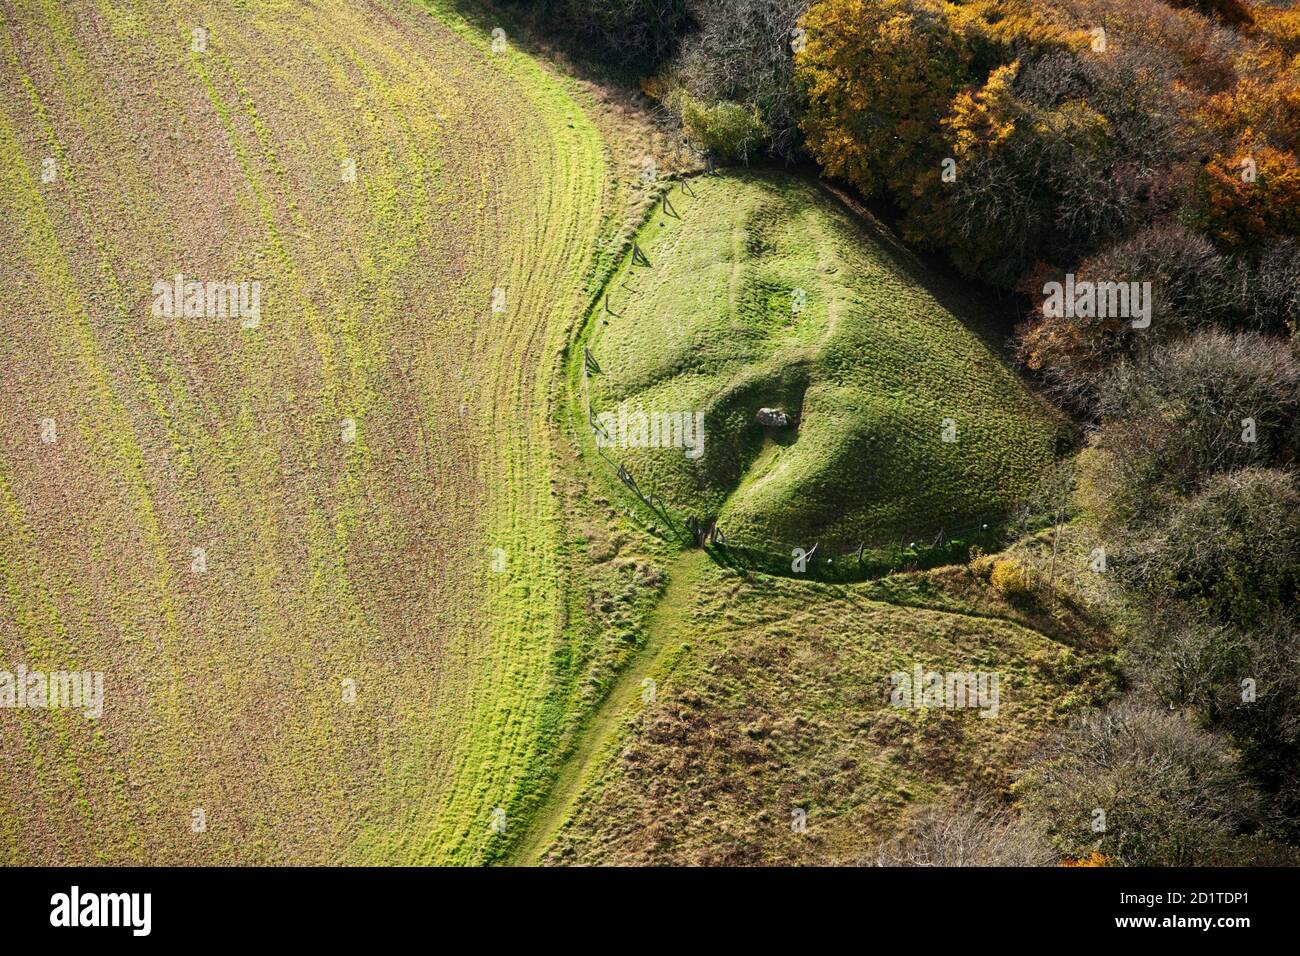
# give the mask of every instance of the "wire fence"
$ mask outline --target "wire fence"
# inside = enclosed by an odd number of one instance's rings
[[[685,546],[705,549],[720,563],[734,568],[827,581],[863,580],[901,571],[916,570],[967,560],[972,548],[999,550],[1016,537],[1052,523],[1050,516],[1036,513],[1028,501],[1018,499],[999,510],[959,524],[932,524],[882,537],[865,538],[849,548],[844,541],[767,542],[732,541],[713,515],[682,514],[650,488],[643,487],[627,463],[616,460],[602,447],[601,438],[609,440],[591,404],[590,376],[603,374],[600,362],[585,343],[582,352],[583,370],[582,408],[596,443],[597,456],[636,506],[626,509],[627,515],[652,533]],[[649,260],[633,238],[625,262],[631,268],[652,268]],[[666,215],[682,218],[669,199],[670,186],[659,196]],[[596,297],[609,310],[607,291]],[[694,198],[695,193],[683,182],[683,195]],[[610,282],[624,270],[619,269],[610,277]],[[601,311],[597,306],[588,321]]]
[[[1026,533],[1051,524],[1050,516],[1036,515],[1024,501],[1017,501],[1004,509],[961,524],[935,525],[861,539],[855,546],[847,546],[843,540],[767,541],[733,540],[713,515],[683,514],[651,490],[643,488],[628,467],[597,448],[602,463],[639,507],[626,508],[627,515],[650,532],[688,547],[707,549],[721,565],[785,576],[810,578],[823,581],[853,581],[874,578],[897,572],[923,569],[966,561],[974,547],[993,552]]]

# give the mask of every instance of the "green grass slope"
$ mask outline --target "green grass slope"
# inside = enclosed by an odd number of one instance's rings
[[[590,377],[591,408],[598,414],[704,412],[704,454],[693,460],[679,447],[627,447],[623,431],[612,429],[608,457],[625,464],[642,487],[652,489],[680,515],[716,516],[732,542],[763,546],[877,542],[902,534],[997,519],[1013,500],[1029,491],[1055,455],[1063,423],[1022,383],[961,312],[960,295],[809,181],[785,173],[732,173],[703,177],[694,183],[694,196],[674,186],[668,207],[648,221],[636,239],[650,264],[627,263],[611,282],[588,342],[601,371]],[[798,415],[798,428],[766,428],[754,416],[765,405]]]

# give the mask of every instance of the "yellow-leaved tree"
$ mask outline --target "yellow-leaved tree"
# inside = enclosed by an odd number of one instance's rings
[[[808,105],[802,123],[807,149],[828,174],[848,180],[869,196],[885,188],[906,193],[918,171],[937,165],[943,154],[941,122],[955,93],[969,82],[970,51],[962,35],[951,27],[941,4],[925,5],[907,0],[814,0],[804,18],[805,44],[795,57],[795,76],[807,95]]]

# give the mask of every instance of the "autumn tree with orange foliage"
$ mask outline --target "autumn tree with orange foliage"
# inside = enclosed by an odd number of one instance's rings
[[[930,0],[815,0],[802,20],[807,41],[795,58],[795,75],[809,102],[802,123],[807,149],[829,174],[845,178],[869,196],[887,187],[903,198],[918,193],[917,176],[928,176],[952,150],[943,123],[958,96],[983,84],[991,71],[1014,60],[1018,52],[1038,54],[1087,42],[1084,32],[1062,29],[1041,15],[1040,7],[1026,0],[982,0],[958,5]]]
[[[1294,150],[1300,147],[1300,62],[1291,65],[1278,54],[1253,52],[1242,56],[1238,62],[1239,74],[1233,86],[1208,97],[1200,107],[1196,122],[1222,144],[1263,140],[1277,147]]]
[[[969,80],[970,49],[941,9],[903,0],[820,0],[810,7],[803,21],[807,44],[796,57],[796,79],[804,87],[809,104],[802,123],[807,149],[828,174],[846,179],[869,196],[886,187],[896,191],[907,191],[917,170],[937,164],[942,154],[937,125],[957,91]]]
[[[1048,5],[998,0],[956,4],[927,0],[892,0],[880,6],[860,0],[815,0],[804,20],[808,46],[796,56],[796,78],[804,84],[809,104],[802,123],[808,150],[828,173],[848,180],[869,196],[886,194],[906,212],[899,225],[908,241],[947,253],[963,273],[988,283],[1010,288],[1047,248],[1061,261],[1073,261],[1164,210],[1165,184],[1182,181],[1167,168],[1188,161],[1193,151],[1182,116],[1188,88],[1180,80],[1181,60],[1166,64],[1125,43],[1093,50],[1094,36],[1080,25],[1071,25]]]
[[[1063,860],[1061,865],[1064,867],[1106,867],[1111,865],[1109,857],[1094,850],[1085,857],[1075,859],[1069,858]]]
[[[1282,235],[1300,235],[1300,163],[1294,153],[1265,145],[1231,154],[1217,153],[1205,167],[1205,219],[1208,231],[1223,242],[1240,245]]]
[[[1286,8],[1264,4],[1253,4],[1250,10],[1250,23],[1246,32],[1270,46],[1290,56],[1300,55],[1300,8]]]

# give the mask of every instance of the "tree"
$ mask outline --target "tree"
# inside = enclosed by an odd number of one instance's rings
[[[1293,152],[1266,145],[1254,146],[1248,130],[1239,147],[1214,154],[1205,167],[1203,181],[1204,204],[1202,214],[1208,230],[1226,244],[1241,245],[1275,237],[1300,235],[1300,161]]]
[[[1100,391],[1097,408],[1103,417],[1127,421],[1157,417],[1175,425],[1179,434],[1173,451],[1184,463],[1175,473],[1185,476],[1184,491],[1203,475],[1253,464],[1266,464],[1293,445],[1295,420],[1300,411],[1300,360],[1286,341],[1254,333],[1233,333],[1207,328],[1183,338],[1161,344],[1117,364]]]
[[[936,168],[924,172],[915,183],[904,228],[907,238],[932,248],[947,249],[958,267],[970,276],[1010,287],[1047,249],[1058,262],[1072,262],[1140,222],[1170,212],[1183,197],[1181,168],[1190,161],[1194,143],[1179,115],[1186,95],[1173,80],[1174,71],[1129,48],[1098,54],[1047,47],[1045,52],[995,68],[982,85],[957,92],[942,123],[953,168],[946,183]]]
[[[1206,129],[1220,148],[1225,144],[1270,144],[1278,148],[1294,151],[1300,147],[1300,78],[1294,65],[1282,56],[1249,52],[1238,58],[1236,82],[1229,88],[1213,94],[1201,104],[1195,120]]]
[[[1028,820],[1008,809],[975,802],[949,806],[929,805],[919,812],[895,838],[879,844],[861,861],[863,865],[886,866],[1050,866],[1058,863],[1058,857],[1043,831]]]
[[[1104,538],[1119,573],[1148,590],[1164,586],[1198,600],[1223,601],[1244,612],[1228,581],[1200,580],[1179,549],[1198,549],[1198,536],[1219,535],[1223,546],[1241,537],[1233,522],[1294,524],[1285,511],[1292,497],[1289,473],[1261,467],[1293,455],[1300,404],[1300,362],[1283,341],[1252,333],[1234,334],[1207,329],[1192,336],[1155,347],[1119,364],[1098,390],[1097,409],[1103,418],[1079,459],[1078,500]],[[1256,547],[1259,557],[1237,556],[1230,564],[1236,577],[1267,558],[1275,533],[1263,527],[1257,538],[1250,532],[1241,541],[1242,548]],[[1236,484],[1206,486],[1211,476],[1237,473]]]
[[[1172,509],[1161,525],[1145,535],[1131,536],[1127,546],[1112,556],[1112,566],[1139,586],[1154,593],[1178,595],[1197,602],[1217,619],[1249,624],[1276,608],[1295,602],[1300,584],[1300,490],[1289,471],[1250,468],[1210,477],[1195,494]]]
[[[747,161],[760,148],[768,133],[756,106],[729,102],[704,103],[693,98],[686,90],[682,89],[670,101],[681,114],[684,127],[694,145],[723,159]]]
[[[694,102],[705,104],[736,103],[755,110],[763,131],[763,146],[774,156],[791,161],[802,152],[797,120],[804,106],[801,92],[793,78],[793,62],[799,17],[807,6],[807,0],[691,0],[689,7],[695,29],[682,38],[678,54],[655,83],[669,94],[683,88]]]
[[[1241,766],[1260,787],[1262,797],[1272,807],[1267,822],[1291,843],[1300,837],[1300,627],[1293,613],[1276,608],[1248,627],[1218,623],[1180,610],[1174,602],[1165,601],[1145,615],[1129,655],[1131,664],[1127,669],[1136,682],[1138,692],[1161,708],[1194,710],[1207,727],[1230,733],[1241,752]]]
[[[1300,55],[1300,8],[1293,7],[1270,6],[1263,4],[1257,4],[1251,10],[1252,22],[1249,29],[1250,33],[1281,52],[1290,56]]]
[[[1081,411],[1096,413],[1107,380],[1123,362],[1139,362],[1140,368],[1128,368],[1124,383],[1109,383],[1109,395],[1122,397],[1136,375],[1149,368],[1171,386],[1164,361],[1167,354],[1178,360],[1178,369],[1189,363],[1235,363],[1241,372],[1254,358],[1294,365],[1285,344],[1269,338],[1193,337],[1181,348],[1170,344],[1188,333],[1210,333],[1216,326],[1286,335],[1300,316],[1300,246],[1288,239],[1265,244],[1251,256],[1230,257],[1219,253],[1208,239],[1174,222],[1152,227],[1082,262],[1077,271],[1078,282],[1149,282],[1151,287],[1151,326],[1136,330],[1125,317],[1040,315],[1019,328],[1018,354],[1028,367],[1042,374],[1059,399]],[[1044,279],[1060,280],[1060,274],[1041,269],[1022,280],[1021,289],[1041,303]],[[1157,362],[1141,356],[1156,354],[1160,350]],[[1226,366],[1214,374],[1227,374]]]
[[[1178,457],[1179,432],[1176,424],[1157,418],[1142,418],[1134,421],[1106,422],[1094,430],[1078,459],[1078,501],[1090,523],[1100,532],[1109,551],[1124,552],[1130,540],[1156,525],[1181,498],[1180,485],[1189,480],[1179,471],[1186,466]]]
[[[1116,157],[1107,119],[1082,100],[1041,108],[1016,97],[1012,87],[1018,63],[994,71],[980,91],[955,97],[953,112],[942,121],[949,138],[957,176],[951,190],[941,191],[938,164],[915,184],[914,207],[904,225],[904,236],[927,247],[946,249],[961,272],[1003,286],[1011,286],[1047,247],[1069,260],[1091,249],[1101,237],[1122,231],[1129,216],[1126,202],[1115,190],[1110,172]]]
[[[1253,19],[1251,10],[1240,0],[1168,0],[1171,6],[1178,8],[1189,8],[1194,9],[1207,16],[1212,16],[1234,26],[1250,24]]]
[[[844,178],[870,196],[887,187],[899,193],[910,191],[913,179],[921,169],[937,168],[943,155],[938,126],[956,92],[971,79],[967,69],[972,55],[963,37],[952,29],[942,8],[908,0],[814,0],[803,20],[807,43],[795,59],[795,77],[807,96],[808,108],[801,123],[808,150],[828,174]]]
[[[1061,855],[1085,859],[1095,850],[1121,866],[1183,866],[1227,863],[1239,856],[1238,832],[1253,822],[1258,806],[1258,796],[1243,778],[1231,749],[1222,737],[1195,729],[1180,713],[1123,704],[1080,718],[1051,745],[1016,786],[1030,815],[1047,830]]]
[[[680,35],[690,25],[686,0],[517,0],[553,29],[580,42],[584,51],[594,51],[619,64],[637,70],[651,70],[670,56]]]
[[[1263,245],[1248,272],[1245,296],[1248,326],[1276,334],[1286,334],[1294,337],[1300,330],[1300,243],[1290,237]]]

